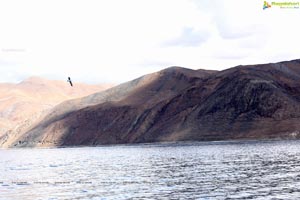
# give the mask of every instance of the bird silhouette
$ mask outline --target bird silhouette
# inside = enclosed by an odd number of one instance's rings
[[[73,84],[70,77],[68,77],[67,83],[68,81],[73,88]]]

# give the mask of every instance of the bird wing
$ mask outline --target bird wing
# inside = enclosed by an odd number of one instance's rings
[[[68,81],[73,88],[73,84],[70,77],[68,77],[67,83]]]

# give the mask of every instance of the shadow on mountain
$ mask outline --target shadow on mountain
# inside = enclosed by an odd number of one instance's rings
[[[18,146],[65,146],[132,143],[198,140],[196,141],[214,140],[241,139],[286,138],[299,138],[300,129],[300,60],[294,60],[285,62],[247,66],[239,66],[223,71],[192,70],[178,67],[172,67],[117,86],[108,90],[79,99],[65,102],[55,107],[49,115],[38,123],[18,139]]]

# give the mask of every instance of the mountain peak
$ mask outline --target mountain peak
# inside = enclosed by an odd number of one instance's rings
[[[0,125],[1,123],[0,132],[0,147],[2,142],[8,141],[12,138],[7,134],[12,131],[16,131],[15,134],[18,134],[22,130],[32,124],[36,119],[44,114],[58,104],[64,101],[76,98],[78,98],[107,89],[110,85],[95,85],[79,84],[77,89],[72,89],[67,82],[51,80],[52,81],[36,76],[32,76],[17,84],[0,84]]]
[[[21,83],[30,82],[38,83],[39,82],[47,81],[49,80],[38,76],[31,76],[27,78],[22,81],[21,82]]]
[[[41,118],[36,124],[25,131],[22,136],[18,138],[22,146],[92,145],[105,144],[151,142],[194,140],[210,140],[276,138],[300,138],[300,134],[296,135],[290,133],[300,132],[300,62],[294,60],[285,62],[255,65],[244,65],[221,71],[203,70],[196,70],[173,66],[152,74],[144,76],[104,91],[82,98],[65,102],[53,108],[45,118]]]

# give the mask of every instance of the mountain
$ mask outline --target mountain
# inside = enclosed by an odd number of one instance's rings
[[[26,127],[28,127],[37,119],[56,105],[64,101],[75,98],[79,98],[93,93],[101,91],[110,87],[110,84],[96,85],[89,85],[81,83],[77,83],[72,88],[68,83],[63,81],[49,80],[38,77],[31,77],[17,84],[1,83],[0,86],[0,136],[3,140],[3,137],[7,139],[8,135],[13,132],[16,134]]]
[[[64,146],[132,143],[195,140],[199,141],[210,140],[244,139],[281,138],[300,138],[300,59],[282,62],[256,65],[240,66],[221,71],[194,70],[176,67],[172,67],[134,80],[101,92],[79,99],[67,101],[53,108],[49,115],[42,119],[13,142],[9,146]]]

